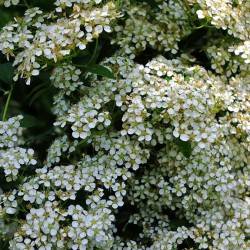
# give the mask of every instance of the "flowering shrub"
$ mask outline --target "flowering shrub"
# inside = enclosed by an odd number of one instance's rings
[[[246,0],[151,0],[139,1],[63,0],[39,2],[35,0],[25,1],[0,1],[3,20],[0,24],[0,73],[2,117],[0,124],[0,169],[1,173],[0,216],[0,233],[1,243],[4,248],[16,250],[89,249],[131,249],[174,250],[181,249],[250,250],[250,44],[250,3]]]

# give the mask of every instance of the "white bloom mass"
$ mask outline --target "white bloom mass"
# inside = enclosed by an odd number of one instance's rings
[[[246,0],[168,0],[143,1],[57,0],[49,10],[36,7],[35,1],[27,1],[31,6],[19,17],[4,26],[0,32],[0,51],[15,67],[13,89],[18,85],[26,90],[28,98],[34,93],[36,103],[31,111],[46,123],[25,128],[26,100],[20,103],[21,96],[9,107],[9,119],[5,119],[12,92],[3,92],[9,94],[3,109],[3,118],[0,122],[0,170],[3,174],[0,198],[0,238],[9,243],[9,249],[68,250],[107,249],[124,250],[192,250],[197,249],[220,250],[250,250],[250,31],[250,2]],[[25,7],[26,1],[5,1],[0,3],[11,8]],[[36,94],[45,87],[49,93]],[[24,115],[16,115],[18,109]],[[23,78],[26,82],[30,87],[22,83]]]

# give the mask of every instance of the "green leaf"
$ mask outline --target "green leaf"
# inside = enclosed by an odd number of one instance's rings
[[[11,63],[3,63],[5,64],[0,64],[0,80],[8,84],[12,83],[13,81],[14,73],[14,69]]]
[[[38,7],[44,10],[53,10],[54,6],[54,1],[52,0],[42,0],[44,1],[38,0],[31,0],[33,1],[28,1],[30,5],[34,7]]]
[[[113,79],[115,79],[115,77],[112,71],[111,71],[107,68],[101,65],[94,64],[90,65],[83,66],[86,70],[86,71],[102,76]]]
[[[37,91],[32,97],[29,103],[29,106],[33,106],[31,105],[41,96],[47,91],[49,90],[50,86],[46,87],[44,87]]]
[[[12,15],[5,10],[1,9],[0,10],[0,28],[6,25],[7,23],[11,21],[13,17],[12,16]]]
[[[97,37],[95,44],[94,50],[92,54],[91,58],[88,63],[89,65],[94,64],[99,56],[100,50],[100,48],[98,43],[98,39]]]
[[[185,141],[177,140],[176,143],[179,149],[183,154],[185,157],[189,158],[192,152],[192,150],[191,143],[189,141]]]
[[[26,114],[22,115],[25,117],[21,120],[21,126],[26,128],[37,127],[44,125],[45,124],[42,124],[40,120],[39,120],[35,117],[31,115]]]
[[[44,83],[39,84],[33,88],[30,92],[31,93],[28,93],[26,97],[26,101],[29,100],[31,99],[29,98],[33,98],[31,97],[35,94],[41,89],[48,85],[50,85],[46,82]]]

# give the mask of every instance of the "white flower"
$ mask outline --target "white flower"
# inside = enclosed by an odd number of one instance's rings
[[[185,134],[181,134],[180,137],[181,140],[184,141],[188,141],[189,140],[189,136]]]
[[[201,10],[197,10],[196,13],[199,19],[204,19],[205,17],[204,12]]]

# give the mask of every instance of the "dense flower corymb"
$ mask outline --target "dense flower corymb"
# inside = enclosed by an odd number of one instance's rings
[[[6,180],[9,181],[16,180],[18,176],[19,171],[22,166],[35,165],[36,161],[34,158],[34,150],[32,149],[21,148],[22,140],[22,129],[20,126],[20,122],[23,118],[20,114],[19,116],[11,118],[4,122],[0,120],[0,168],[3,169]]]
[[[0,125],[0,169],[4,174],[4,180],[0,190],[0,235],[12,250],[78,249],[153,250],[199,249],[210,250],[250,250],[250,244],[250,90],[249,1],[217,0],[166,0],[144,1],[56,0],[48,12],[34,6],[24,11],[24,16],[5,26],[0,33],[0,49],[6,57],[14,62],[18,87],[25,88],[37,103],[34,107],[35,112],[40,110],[39,105],[44,108],[43,112],[34,115],[47,121],[45,127],[31,124],[24,134],[21,125],[22,116],[6,117],[11,94],[7,99]],[[25,105],[18,99],[9,109],[10,113],[17,114]],[[35,80],[29,88],[19,81],[18,77]],[[1,1],[11,8],[17,1]],[[39,101],[40,90],[43,95]]]
[[[47,60],[52,60],[55,62],[62,60],[66,56],[70,56],[75,49],[83,50],[86,48],[87,44],[98,38],[102,32],[111,32],[110,26],[112,21],[118,17],[119,15],[114,4],[110,2],[104,5],[95,7],[82,5],[75,5],[71,7],[70,14],[62,17],[57,12],[43,13],[39,8],[35,8],[27,10],[23,19],[17,20],[3,28],[2,32],[0,34],[0,50],[8,57],[15,56],[14,66],[17,66],[17,73],[15,77],[15,81],[19,77],[25,78],[27,79],[26,83],[30,85],[31,77],[39,75],[40,70],[48,65],[42,61]]]

